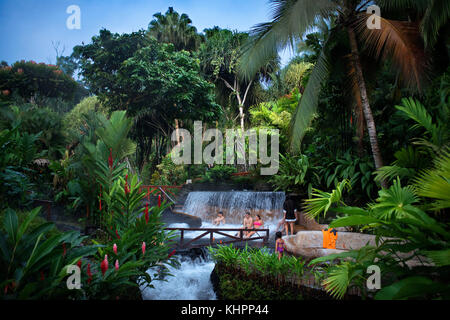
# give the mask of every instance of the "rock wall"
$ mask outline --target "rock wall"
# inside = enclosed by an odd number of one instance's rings
[[[336,249],[323,249],[323,236],[322,231],[317,231],[301,231],[294,235],[282,237],[285,241],[287,250],[294,254],[309,257],[318,257],[334,253],[338,253],[354,249],[358,249],[368,244],[374,246],[375,244],[375,236],[371,235],[348,232],[338,232],[338,237],[336,243]]]

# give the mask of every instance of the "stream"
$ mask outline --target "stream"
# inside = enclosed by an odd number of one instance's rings
[[[154,288],[146,288],[141,291],[144,300],[216,300],[216,296],[210,278],[211,273],[215,265],[213,261],[208,258],[198,257],[194,258],[187,256],[180,256],[179,260],[181,264],[179,268],[169,267],[170,273],[174,276],[167,276],[165,281],[158,280],[152,281]]]

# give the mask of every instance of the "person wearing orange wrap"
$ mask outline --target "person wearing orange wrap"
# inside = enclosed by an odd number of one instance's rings
[[[330,231],[329,229],[329,249],[336,249],[336,244],[338,236],[338,234],[336,230],[335,229],[331,229]]]
[[[336,249],[336,243],[338,236],[337,231],[334,229],[324,229],[326,230],[322,230],[323,236],[323,248],[328,249]]]
[[[324,229],[323,231],[322,229],[323,239],[323,248],[327,249],[328,248],[329,240],[329,233],[328,229]]]

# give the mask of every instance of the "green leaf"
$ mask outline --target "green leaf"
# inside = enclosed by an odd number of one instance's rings
[[[21,224],[18,231],[17,236],[17,241],[20,241],[23,235],[27,230],[29,225],[39,213],[41,208],[42,207],[38,207],[29,212],[24,220]]]
[[[333,221],[329,226],[331,228],[350,226],[365,225],[375,223],[381,223],[382,221],[376,218],[367,215],[361,216],[363,215],[354,215],[346,217],[340,218],[339,218]]]
[[[15,244],[17,240],[18,217],[15,211],[9,208],[8,207],[5,211],[4,223],[4,227],[8,235],[11,240],[11,242]]]
[[[413,276],[401,280],[391,285],[380,290],[375,296],[375,300],[395,300],[412,298],[423,297],[427,294],[436,293],[445,288],[446,286],[442,284],[435,283],[430,279],[425,277],[417,276]]]

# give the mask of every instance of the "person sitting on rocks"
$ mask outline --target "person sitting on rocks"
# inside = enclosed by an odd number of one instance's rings
[[[253,229],[253,220],[250,214],[250,212],[246,212],[244,216],[243,223],[243,228],[241,229]],[[246,237],[247,237],[250,232],[251,231],[243,231],[243,236]],[[238,233],[234,236],[238,236],[239,233]]]
[[[260,215],[258,213],[258,216],[257,214],[253,223],[253,230],[248,233],[246,237],[250,238],[253,234],[257,233],[256,229],[261,229],[263,227],[264,223],[262,220]]]
[[[225,223],[225,218],[223,212],[220,211],[219,213],[218,211],[218,215],[216,219],[214,219],[213,224],[216,225],[220,225],[221,223],[225,224],[226,222]]]

